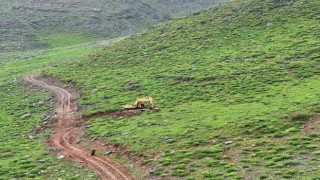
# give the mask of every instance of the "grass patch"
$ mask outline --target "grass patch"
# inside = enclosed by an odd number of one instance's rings
[[[74,45],[80,44],[92,41],[95,39],[79,34],[69,34],[61,33],[63,34],[58,34],[46,36],[38,40],[39,43],[47,45],[50,48],[64,47]]]

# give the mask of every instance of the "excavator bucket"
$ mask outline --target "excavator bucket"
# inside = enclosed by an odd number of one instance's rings
[[[135,106],[131,105],[123,105],[122,108],[127,109],[132,109],[137,108]]]

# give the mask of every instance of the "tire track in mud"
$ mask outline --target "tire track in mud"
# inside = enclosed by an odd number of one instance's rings
[[[128,170],[119,164],[115,163],[109,158],[101,155],[91,156],[90,151],[85,148],[81,146],[77,143],[77,136],[79,133],[80,127],[76,126],[80,121],[74,116],[76,106],[75,99],[71,93],[64,89],[56,86],[50,85],[42,81],[36,79],[36,75],[29,75],[22,78],[27,82],[48,90],[54,93],[56,97],[57,101],[55,108],[55,110],[57,113],[57,123],[54,127],[54,134],[50,137],[48,141],[51,146],[59,149],[61,154],[73,160],[84,164],[95,171],[100,179],[130,180],[135,179],[132,175],[129,174]]]

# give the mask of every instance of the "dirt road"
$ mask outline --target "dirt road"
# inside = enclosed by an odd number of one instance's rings
[[[57,113],[57,122],[54,128],[54,134],[50,137],[49,142],[51,146],[60,150],[59,154],[63,155],[77,162],[83,163],[92,169],[96,171],[99,178],[102,179],[129,180],[134,179],[134,177],[128,173],[127,169],[118,164],[114,162],[108,157],[99,155],[91,156],[91,151],[77,144],[77,136],[79,133],[80,128],[76,125],[82,120],[77,120],[74,114],[76,105],[75,102],[75,98],[66,90],[56,86],[50,85],[44,82],[37,80],[35,75],[31,75],[24,77],[25,81],[40,87],[48,90],[52,92],[56,95],[57,101],[55,109]]]

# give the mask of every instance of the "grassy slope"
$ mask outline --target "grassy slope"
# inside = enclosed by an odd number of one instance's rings
[[[95,173],[87,170],[72,162],[60,160],[50,154],[48,149],[44,148],[47,137],[52,133],[48,130],[38,133],[32,130],[45,122],[41,118],[48,116],[50,112],[49,107],[48,94],[42,90],[37,90],[29,85],[26,85],[15,79],[20,76],[33,73],[40,73],[45,68],[49,66],[54,66],[62,62],[69,61],[76,59],[84,59],[89,52],[91,53],[100,48],[97,46],[85,46],[76,48],[72,47],[61,49],[53,49],[39,52],[35,51],[29,52],[25,52],[24,57],[31,56],[31,58],[24,59],[23,61],[4,61],[0,68],[0,106],[1,110],[0,115],[0,139],[1,143],[0,150],[0,179],[13,179],[26,178],[51,179],[56,178],[71,179],[73,178],[78,179],[81,177],[87,179],[96,179]],[[32,107],[32,103],[40,104],[40,106]],[[31,113],[25,117],[22,116]]]
[[[139,96],[153,96],[161,109],[160,113],[147,112],[140,116],[121,119],[102,118],[92,121],[89,134],[107,139],[119,144],[128,145],[134,150],[147,155],[160,151],[160,158],[145,161],[157,165],[154,174],[164,176],[185,176],[191,179],[212,178],[216,179],[235,178],[293,178],[320,177],[318,164],[320,139],[319,135],[306,135],[303,130],[303,124],[319,107],[320,94],[319,90],[320,56],[319,12],[320,2],[316,0],[284,0],[278,1],[264,0],[244,1],[233,2],[225,6],[217,7],[157,26],[149,31],[133,36],[93,55],[90,60],[52,69],[48,73],[68,81],[76,82],[83,91],[81,103],[87,105],[86,113],[90,114],[99,111],[120,109],[120,105],[132,102]],[[229,140],[235,141],[233,145],[227,146],[223,143]],[[139,83],[134,85],[127,85],[131,80]]]
[[[47,2],[49,1],[35,2],[32,0],[20,1],[14,0],[9,2],[3,1],[0,2],[0,30],[1,36],[0,49],[0,53],[11,51],[48,47],[56,47],[59,40],[58,46],[64,45],[65,46],[91,41],[97,38],[106,38],[108,39],[121,36],[128,35],[169,19],[178,15],[184,15],[198,10],[223,0],[201,0],[181,1],[177,0],[163,1],[156,1],[152,0],[144,1],[125,0],[117,1],[89,0],[91,1],[81,0],[68,0],[56,2]]]

